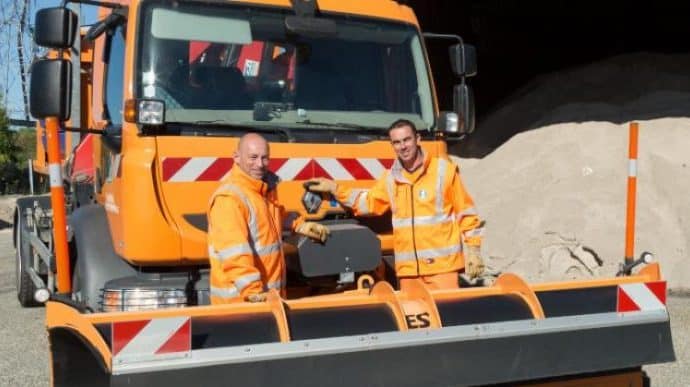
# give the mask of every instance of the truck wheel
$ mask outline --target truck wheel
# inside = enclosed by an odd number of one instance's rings
[[[16,280],[17,296],[20,303],[23,307],[30,307],[40,305],[34,299],[34,295],[36,288],[25,268],[30,267],[33,261],[32,252],[29,236],[29,231],[21,214],[17,218],[16,247],[16,258],[15,262],[16,270]]]

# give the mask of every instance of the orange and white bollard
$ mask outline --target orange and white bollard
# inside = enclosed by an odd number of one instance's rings
[[[638,138],[638,123],[632,121],[629,126],[629,156],[628,169],[627,192],[626,219],[625,244],[625,264],[628,265],[633,263],[634,248],[635,228],[636,187],[637,173]]]
[[[53,240],[56,257],[57,271],[57,292],[65,294],[71,292],[70,264],[67,240],[67,230],[65,200],[64,189],[62,181],[61,165],[58,132],[59,122],[56,117],[47,117],[45,121],[47,139],[50,189],[51,193],[51,203],[53,215]]]

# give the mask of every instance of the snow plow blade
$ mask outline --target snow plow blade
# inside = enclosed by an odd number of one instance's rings
[[[541,381],[579,375],[604,375],[617,372],[640,374],[642,365],[675,361],[665,296],[659,289],[658,266],[652,264],[635,276],[602,280],[529,286],[515,275],[502,275],[492,287],[429,292],[422,284],[399,292],[383,281],[371,289],[286,301],[273,292],[266,303],[191,307],[178,309],[132,312],[81,314],[67,305],[50,301],[46,307],[54,386],[157,386],[218,385],[343,386],[362,385],[391,386],[481,385]]]

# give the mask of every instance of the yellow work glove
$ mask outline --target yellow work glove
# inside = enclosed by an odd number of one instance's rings
[[[297,233],[311,238],[323,242],[321,243],[325,242],[330,234],[330,230],[326,226],[319,223],[313,222],[305,221],[296,228],[295,231]]]
[[[307,181],[306,183],[308,186],[308,190],[314,192],[321,192],[335,194],[336,189],[337,185],[334,181],[324,178],[315,178]]]
[[[267,297],[267,293],[266,292],[262,292],[262,293],[251,294],[245,297],[245,301],[253,303],[262,302],[266,301]]]
[[[485,266],[480,254],[480,246],[467,246],[465,257],[465,273],[471,278],[479,277],[484,271]]]

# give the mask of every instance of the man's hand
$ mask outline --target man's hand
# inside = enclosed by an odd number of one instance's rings
[[[465,256],[465,273],[471,278],[479,277],[484,271],[485,266],[480,254],[480,246],[468,246]]]
[[[308,187],[308,190],[314,192],[321,192],[335,194],[336,189],[337,185],[334,181],[324,178],[315,178],[309,180],[305,183]]]
[[[330,230],[326,226],[319,223],[306,221],[299,225],[295,230],[296,233],[303,235],[322,242],[325,242],[330,234]]]
[[[251,294],[245,297],[245,301],[252,303],[262,302],[266,301],[267,297],[267,293],[265,292],[260,292],[262,293]]]

